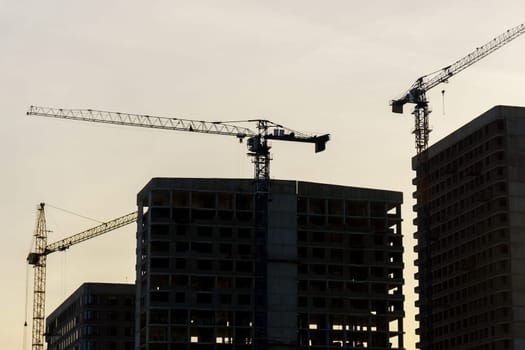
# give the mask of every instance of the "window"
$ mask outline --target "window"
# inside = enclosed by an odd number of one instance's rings
[[[251,301],[251,295],[239,295],[238,298],[238,303],[241,305],[249,305]]]
[[[219,300],[220,304],[224,304],[228,305],[232,303],[232,295],[230,294],[222,294],[219,296]]]
[[[237,261],[236,264],[236,271],[239,272],[251,272],[253,271],[252,262],[250,261]]]
[[[169,301],[169,293],[167,292],[160,292],[156,291],[150,293],[150,298],[151,302],[158,302],[165,303]]]
[[[196,296],[197,303],[202,304],[211,304],[213,295],[212,293],[197,293]]]
[[[84,305],[94,305],[98,304],[98,296],[93,295],[89,294],[88,295],[84,295],[83,299],[84,303]]]
[[[178,303],[184,303],[186,299],[185,297],[185,293],[183,292],[177,292],[175,295],[175,299],[177,300],[174,300]]]
[[[153,269],[158,268],[156,269],[165,268],[169,268],[169,258],[151,258],[151,268]]]
[[[212,270],[213,268],[213,261],[211,260],[198,260],[197,263],[197,269],[200,270]]]

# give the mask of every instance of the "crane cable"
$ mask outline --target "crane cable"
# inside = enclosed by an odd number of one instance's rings
[[[26,268],[26,279],[25,296],[25,300],[24,321],[23,342],[23,350],[25,350],[27,345],[27,324],[28,326],[27,317],[28,313],[29,293],[29,265],[27,265]]]
[[[23,342],[23,350],[26,350],[27,344],[27,329],[28,324],[27,320],[28,316],[29,292],[29,284],[30,272],[29,274],[30,267],[27,263],[26,265],[25,294],[25,299],[24,320]],[[33,248],[35,243],[35,238],[33,234],[29,247],[29,251],[31,252]]]
[[[46,202],[46,205],[50,207],[64,212],[70,214],[86,219],[102,224],[104,223],[104,222],[90,217],[73,212],[53,205]]]
[[[25,299],[24,320],[23,343],[23,350],[25,350],[27,346],[27,340],[28,334],[27,330],[28,322],[27,323],[28,315],[29,293],[29,265],[27,265],[26,270],[26,276]],[[99,223],[104,223],[103,221],[97,220],[90,217],[73,212],[50,204],[46,202],[46,206],[68,213],[79,217],[93,221]],[[29,251],[31,251],[34,245],[34,235],[30,244]],[[62,294],[64,294],[64,287],[62,284]],[[65,274],[65,269],[62,273]]]
[[[441,91],[442,95],[442,113],[443,115],[447,114],[445,112],[445,91],[444,89]]]

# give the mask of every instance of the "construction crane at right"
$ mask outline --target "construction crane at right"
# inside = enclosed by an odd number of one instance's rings
[[[414,130],[416,150],[418,155],[426,150],[428,146],[430,129],[429,126],[429,116],[430,112],[426,95],[427,91],[442,83],[447,82],[450,78],[488,55],[518,37],[525,32],[525,22],[498,36],[493,39],[452,64],[432,73],[422,76],[416,80],[408,90],[401,98],[391,101],[392,113],[403,113],[403,108],[404,104],[409,103],[415,104],[413,113],[415,117],[415,126]]]
[[[433,316],[432,312],[435,302],[433,295],[432,259],[434,255],[434,244],[436,240],[433,229],[431,205],[432,201],[430,178],[431,171],[427,149],[429,141],[429,116],[430,112],[426,93],[434,87],[449,80],[450,78],[516,38],[525,32],[525,23],[508,30],[454,63],[435,72],[418,78],[410,88],[398,99],[391,101],[392,113],[403,113],[403,106],[407,103],[415,104],[413,113],[415,118],[415,144],[417,152],[415,166],[417,191],[415,192],[417,217],[417,231],[414,235],[418,242],[417,247],[418,256],[415,263],[418,268],[418,280],[419,284],[417,288],[418,300],[417,305],[421,312],[417,317],[420,325],[418,331],[420,339],[418,349],[433,350]],[[425,266],[425,269],[420,269],[419,266]]]

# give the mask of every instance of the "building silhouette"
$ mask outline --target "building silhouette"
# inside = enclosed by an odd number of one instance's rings
[[[525,349],[525,108],[518,107],[496,106],[427,149],[428,157],[423,167],[417,158],[413,158],[413,168],[419,170],[414,181],[417,186],[416,197],[427,199],[417,202],[416,211],[425,209],[428,216],[426,229],[421,221],[415,220],[419,227],[416,233],[418,257],[416,261],[419,299],[419,314],[416,318],[421,323],[418,332],[420,339],[418,349],[485,349],[490,350]]]
[[[135,286],[131,284],[93,283],[84,283],[54,311],[46,318],[46,338],[48,350],[130,350],[134,349],[135,295]]]
[[[267,341],[269,349],[403,349],[403,276],[401,218],[402,194],[398,192],[291,181],[272,180],[268,213],[267,264]],[[255,244],[253,180],[226,179],[156,178],[150,181],[138,195],[137,270],[137,298],[136,343],[141,350],[208,349],[253,349]]]

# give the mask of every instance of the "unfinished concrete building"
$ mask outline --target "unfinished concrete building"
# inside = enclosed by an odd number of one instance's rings
[[[93,283],[84,283],[54,311],[46,318],[46,338],[48,350],[130,350],[134,349],[135,301],[135,286],[131,284]]]
[[[403,349],[403,300],[401,212],[402,194],[397,192],[290,181],[272,181],[268,213],[267,270],[268,289],[267,293],[268,349]],[[137,345],[141,350],[218,349],[253,350],[254,294],[254,201],[252,180],[226,179],[177,179],[157,178],[151,180],[138,195],[139,217],[137,239]]]
[[[478,349],[489,350],[512,349],[525,349],[525,114],[525,108],[518,107],[496,106],[429,148],[426,175],[417,174],[415,181],[418,191],[428,191],[424,197],[430,199],[425,203],[417,203],[416,210],[426,206],[429,219],[426,231],[421,225],[415,235],[418,241],[416,248],[419,286],[415,289],[419,294],[419,349]],[[414,157],[413,168],[418,169],[418,161]]]

